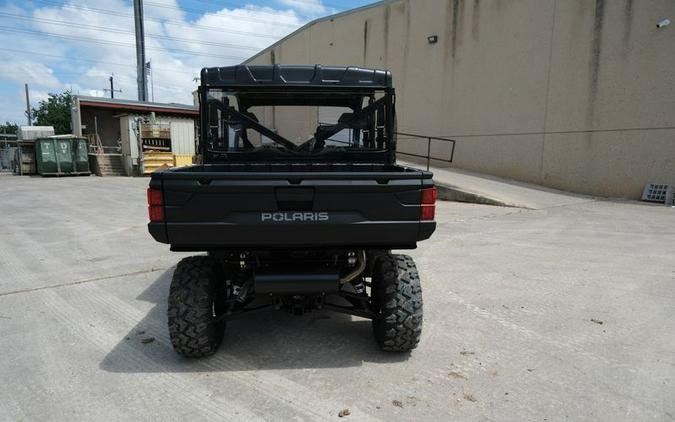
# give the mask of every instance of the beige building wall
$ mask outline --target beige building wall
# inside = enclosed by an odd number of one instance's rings
[[[250,64],[299,64],[350,65],[391,69],[396,87],[399,131],[431,136],[449,137],[458,140],[452,166],[573,191],[604,196],[638,198],[646,182],[675,184],[675,24],[658,30],[655,23],[667,17],[675,21],[675,3],[671,0],[395,0],[316,21],[250,59]],[[400,138],[399,151],[426,154],[426,143]],[[432,155],[443,160],[449,158],[449,144],[434,143]],[[268,113],[281,132],[283,124],[298,125],[295,121]],[[438,35],[438,43],[428,43],[428,36]]]

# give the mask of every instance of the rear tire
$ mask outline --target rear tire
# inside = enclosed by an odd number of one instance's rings
[[[207,256],[194,256],[185,258],[178,263],[172,279],[168,303],[168,321],[170,338],[174,349],[178,354],[188,357],[202,357],[213,355],[217,350],[224,336],[225,321],[214,322],[216,310],[221,308],[222,301],[226,298],[221,264],[217,259]]]
[[[421,286],[419,276],[413,259],[406,255],[383,255],[377,261],[373,273],[372,296],[373,304],[378,317],[373,320],[373,327],[376,340],[383,350],[393,352],[407,352],[417,347],[421,336],[423,319],[423,306]]]

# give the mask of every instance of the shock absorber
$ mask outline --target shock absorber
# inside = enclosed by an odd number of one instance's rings
[[[363,281],[362,275],[366,267],[366,258],[367,256],[365,251],[358,251],[356,252],[349,252],[347,255],[347,264],[351,267],[356,267],[355,269],[340,280],[341,284],[351,283],[355,290],[356,294],[360,295],[364,295],[366,291]]]

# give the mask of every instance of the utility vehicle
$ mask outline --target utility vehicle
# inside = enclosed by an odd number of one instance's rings
[[[392,249],[410,249],[433,234],[436,195],[431,172],[396,165],[396,129],[395,96],[390,72],[351,67],[276,65],[261,66],[243,65],[202,69],[199,91],[200,113],[199,151],[202,164],[153,172],[148,192],[150,234],[159,242],[170,244],[173,251],[207,252],[180,260],[174,273],[168,303],[169,331],[174,350],[183,356],[198,357],[214,354],[222,341],[227,321],[269,308],[301,314],[314,309],[325,309],[372,319],[375,337],[382,350],[405,353],[418,345],[422,327],[422,296],[419,276],[411,256],[392,254]]]

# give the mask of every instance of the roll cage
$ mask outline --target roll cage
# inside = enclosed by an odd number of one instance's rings
[[[202,69],[199,91],[200,111],[200,150],[205,164],[229,161],[371,162],[391,164],[395,162],[396,141],[395,136],[395,96],[390,72],[350,67],[294,66],[255,66],[241,65],[231,67]],[[325,107],[341,107],[351,111],[340,115],[332,124],[318,124],[313,135],[299,143],[294,142],[278,133],[272,120],[272,127],[261,122],[251,109],[269,107],[273,116],[276,108],[288,106]],[[348,140],[333,138],[346,129],[350,135]],[[257,143],[249,138],[250,130],[260,139]]]

